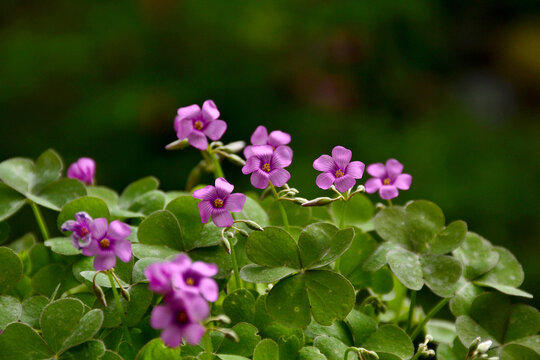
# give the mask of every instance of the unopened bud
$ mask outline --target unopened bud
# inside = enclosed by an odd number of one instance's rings
[[[244,166],[246,162],[244,162],[246,161],[239,156],[234,154],[233,154],[221,152],[220,154],[224,156],[226,158],[231,162],[236,165],[240,166]]]
[[[188,140],[186,139],[181,140],[179,139],[166,145],[165,148],[167,150],[180,150],[185,148],[188,146],[189,146]]]
[[[302,206],[306,207],[311,206],[322,206],[327,205],[337,200],[338,199],[335,199],[327,197],[321,197],[311,200],[308,201],[302,204]]]
[[[264,230],[260,225],[255,222],[251,220],[247,220],[241,219],[243,220],[237,220],[234,222],[238,222],[246,224],[246,226],[253,230],[262,231]]]
[[[107,307],[107,303],[105,295],[102,289],[99,285],[95,284],[93,286],[93,291],[96,297],[101,303],[104,307]]]
[[[122,287],[120,287],[121,294],[125,299],[126,301],[130,302],[130,295],[128,291]]]
[[[221,147],[220,150],[231,153],[238,153],[245,147],[246,143],[243,141],[235,141]]]
[[[240,340],[236,332],[231,329],[225,328],[215,328],[213,329],[222,333],[228,338],[236,342],[239,342]]]
[[[222,236],[224,235],[222,233],[221,241],[221,245],[225,250],[228,254],[231,254],[231,245],[229,241],[226,237]]]
[[[488,340],[481,343],[477,346],[477,351],[481,353],[484,353],[488,351],[492,344],[492,341],[490,340]]]
[[[430,349],[426,351],[426,355],[430,357],[434,357],[436,353],[435,352],[434,350]]]

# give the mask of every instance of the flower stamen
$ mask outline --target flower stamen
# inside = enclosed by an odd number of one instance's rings
[[[386,178],[385,180],[384,178],[383,184],[386,185],[390,185],[391,183],[391,182],[390,178]]]
[[[266,163],[262,166],[262,170],[268,173],[268,171],[269,173],[271,169],[270,164]]]
[[[102,248],[106,249],[110,247],[110,240],[106,239],[108,238],[103,238],[105,239],[102,239],[99,243]]]
[[[224,204],[223,200],[219,199],[215,199],[214,202],[214,207],[217,208],[222,208]]]
[[[188,322],[188,317],[185,311],[182,311],[177,314],[177,320],[180,324],[184,324]]]
[[[191,277],[188,277],[186,280],[186,284],[190,286],[193,286],[195,284],[195,280]]]
[[[340,169],[338,169],[335,173],[335,177],[338,178],[343,177],[344,175],[343,171]]]
[[[82,227],[80,231],[81,236],[84,237],[89,234],[89,229],[85,227]]]
[[[202,130],[203,126],[203,125],[202,121],[198,120],[194,122],[194,128],[198,130]]]

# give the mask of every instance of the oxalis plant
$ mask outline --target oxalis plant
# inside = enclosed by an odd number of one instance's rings
[[[227,127],[213,101],[180,108],[174,124],[178,140],[165,147],[170,150],[192,147],[202,152],[202,160],[189,174],[186,191],[161,191],[155,177],[146,177],[130,184],[120,193],[95,183],[96,163],[90,158],[81,158],[63,174],[63,162],[55,151],[47,150],[36,161],[17,157],[0,162],[0,242],[6,244],[0,248],[0,360],[83,359],[320,360],[403,360],[429,358],[448,360],[499,359],[503,360],[540,359],[540,313],[519,300],[532,296],[519,289],[524,277],[520,264],[507,249],[497,246],[467,228],[465,221],[447,222],[440,208],[430,201],[420,200],[397,205],[398,192],[410,188],[413,176],[403,173],[403,165],[394,159],[368,166],[365,184],[364,163],[352,160],[352,151],[337,145],[329,155],[321,155],[312,164],[320,173],[314,180],[317,186],[328,191],[329,196],[313,199],[302,198],[300,191],[287,185],[292,175],[286,170],[292,161],[291,135],[259,126],[252,135],[249,147],[242,142],[220,143]],[[7,219],[29,204],[41,231],[40,237],[30,233],[18,239],[10,239]],[[238,165],[254,186],[245,193],[236,192],[220,167],[224,160]],[[417,291],[431,291],[440,301],[428,306],[417,302]],[[56,224],[45,224],[43,207],[58,214]],[[215,175],[214,184],[198,185],[206,171]],[[365,193],[380,197],[384,201],[375,205]]]

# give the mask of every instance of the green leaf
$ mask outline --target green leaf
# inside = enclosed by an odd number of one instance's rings
[[[373,219],[374,228],[381,238],[387,241],[402,244],[407,248],[411,250],[412,245],[405,221],[405,209],[400,206],[390,206],[392,207],[387,207],[378,212],[376,216]]]
[[[328,360],[343,360],[347,346],[338,340],[332,337],[326,336],[319,336],[314,339],[313,344],[315,347],[319,349],[321,353],[325,355]],[[347,355],[348,360],[354,360],[359,357],[353,352],[349,352],[348,357]]]
[[[454,250],[453,254],[463,265],[463,273],[464,277],[470,280],[474,279],[486,273],[495,267],[499,260],[499,254],[488,241],[477,234],[469,231],[460,247]]]
[[[3,183],[0,182],[0,222],[8,218],[17,212],[24,205],[26,200],[24,196],[9,187]]]
[[[260,341],[255,348],[253,355],[253,360],[275,360],[279,358],[279,351],[278,344],[274,341],[270,339],[265,339]]]
[[[6,241],[9,235],[10,228],[7,222],[0,222],[0,244],[1,244]],[[0,196],[1,198],[1,194]]]
[[[49,300],[43,296],[34,296],[24,300],[22,304],[22,312],[20,320],[25,323],[35,328],[39,328],[40,324],[39,325],[40,317],[41,313],[44,307],[48,304]]]
[[[0,247],[0,294],[5,294],[19,282],[23,275],[23,266],[22,262],[18,256],[10,249],[6,247]]]
[[[100,218],[105,218],[110,219],[110,215],[109,210],[107,205],[104,201],[100,199],[95,197],[86,196],[74,200],[64,205],[59,215],[58,214],[57,225],[60,230],[62,225],[69,220],[75,220],[75,214],[79,212],[85,212],[89,214],[93,219]]]
[[[353,309],[346,317],[345,321],[352,335],[354,342],[354,346],[360,346],[376,331],[377,327],[377,321],[371,317],[357,310]]]
[[[433,338],[435,342],[442,343],[452,344],[456,338],[456,329],[454,323],[446,320],[435,319],[431,319],[426,325],[426,333],[430,334]]]
[[[193,261],[203,261],[209,263],[215,263],[218,267],[218,272],[214,278],[221,279],[225,278],[229,276],[232,270],[232,266],[231,257],[221,246],[215,246],[213,247],[209,247],[196,249],[189,252],[189,255]]]
[[[505,342],[509,342],[533,335],[537,334],[540,329],[540,314],[538,310],[531,306],[523,304],[517,304],[513,306],[507,326],[507,330],[505,334]],[[540,345],[536,345],[540,348]]]
[[[308,326],[305,332],[308,337],[314,338],[320,335],[325,335],[333,337],[339,340],[345,344],[349,346],[353,345],[353,341],[352,336],[347,326],[344,322],[340,321],[335,321],[329,326],[325,326],[320,324],[313,320]]]
[[[151,303],[153,296],[146,284],[139,284],[129,288],[128,291],[130,295],[130,302],[126,301],[123,297],[120,300],[123,308],[126,313],[126,325],[131,327],[137,325],[146,312]],[[121,317],[115,305],[114,306],[115,301],[112,292],[107,291],[106,299],[109,306],[104,307],[97,299],[95,305],[104,311],[104,319],[103,328],[113,328],[119,326],[121,323]]]
[[[257,264],[269,267],[288,267],[297,269],[301,268],[298,248],[293,238],[283,229],[276,227],[265,227],[263,231],[256,231],[251,233],[246,243],[246,254],[250,260]]]
[[[250,220],[255,222],[261,226],[264,227],[269,225],[269,216],[258,202],[254,199],[248,196],[241,212],[240,211],[236,217],[237,219],[241,219]]]
[[[499,354],[499,360],[540,360],[540,354],[530,348],[517,344],[511,344],[504,346],[501,350]]]
[[[346,227],[351,226],[356,226],[362,229],[373,216],[374,212],[374,208],[372,203],[368,197],[362,194],[358,194],[348,201],[336,201],[330,204],[333,219],[335,224],[341,224],[341,219],[343,215],[343,207],[346,206],[344,226]]]
[[[300,350],[298,354],[299,356],[299,360],[327,360],[326,356],[320,352],[320,350],[315,347],[309,346],[308,347],[304,347]]]
[[[231,328],[238,336],[240,340],[238,343],[225,337],[222,342],[218,350],[219,354],[229,354],[242,356],[249,357],[253,354],[255,348],[261,339],[259,335],[256,327],[250,324],[246,323],[239,323]]]
[[[32,276],[32,280],[31,282],[32,288],[36,293],[50,297],[60,283],[61,285],[57,293],[61,294],[69,288],[78,285],[72,275],[68,270],[65,265],[61,265],[58,263],[52,263],[40,269]]]
[[[245,289],[238,289],[227,295],[223,301],[223,312],[231,319],[231,323],[234,324],[241,322],[253,323],[255,318],[255,298],[251,292]]]
[[[456,317],[469,314],[470,308],[475,297],[483,292],[480,287],[474,285],[462,278],[458,282],[458,289],[449,304],[452,314]]]
[[[354,289],[348,280],[341,275],[330,271],[322,270],[314,270],[305,272],[305,284],[313,316],[317,322],[323,325],[331,325],[334,320],[342,320],[350,313],[355,301],[355,294]]]
[[[84,315],[80,320],[77,327],[71,334],[64,342],[61,349],[68,349],[76,346],[83,343],[88,340],[94,337],[94,336],[98,331],[100,329],[103,322],[103,312],[98,309],[93,309]]]
[[[427,243],[429,243],[433,240],[435,236],[443,230],[445,223],[445,219],[441,209],[435,204],[429,201],[423,200],[418,200],[408,204],[405,210],[405,222],[407,225],[408,232],[411,238],[417,245],[422,252],[427,247]]]
[[[73,246],[73,244],[70,238],[63,238],[57,237],[59,238],[53,238],[45,241],[46,246],[51,248],[52,251],[61,255],[70,256],[77,255],[81,254],[81,251]]]
[[[0,336],[0,360],[11,360],[15,359],[20,360],[41,360],[50,359],[53,355],[53,353],[38,334],[29,326],[21,323],[12,323],[6,328]]]
[[[404,285],[408,288],[414,290],[420,290],[424,284],[422,268],[418,255],[404,249],[396,249],[391,251],[387,255],[387,260],[392,271],[400,281]]]
[[[85,186],[78,180],[74,179],[63,178],[48,185],[37,194],[30,193],[26,195],[29,199],[42,206],[59,212],[64,205],[74,200],[87,194]]]
[[[61,173],[63,168],[63,163],[59,155],[53,150],[49,149],[40,155],[35,164],[34,172],[32,182],[32,192],[38,192],[43,189],[44,186],[57,180],[61,177]]]
[[[307,326],[311,320],[309,298],[305,286],[305,277],[299,274],[281,280],[272,288],[267,297],[266,302],[266,306],[269,314],[283,325],[294,328],[303,328]]]
[[[296,360],[298,352],[303,345],[303,341],[296,335],[290,336],[281,336],[278,341],[279,351],[279,360]]]
[[[467,233],[467,224],[463,221],[455,221],[451,223],[435,237],[431,243],[429,243],[429,248],[433,254],[445,254],[450,252],[454,250],[459,247],[464,240]]]
[[[105,347],[102,341],[96,340],[92,340],[82,344],[63,353],[59,358],[59,360],[89,360],[102,359],[102,357],[105,353]]]
[[[101,359],[102,360],[123,360],[123,358],[118,354],[110,350],[106,350],[105,353]],[[163,360],[163,358],[159,358],[162,360]]]
[[[486,274],[476,280],[475,282],[481,285],[488,286],[492,286],[503,285],[517,288],[521,285],[524,279],[524,275],[522,267],[510,251],[502,247],[495,247],[494,249],[499,253],[499,260],[496,266]]]
[[[118,204],[119,198],[118,194],[112,189],[102,186],[87,186],[87,192],[88,196],[98,198],[104,201],[112,212],[114,208],[118,208]]]
[[[50,251],[46,247],[46,246],[40,243],[35,243],[28,252],[28,256],[30,261],[30,270],[29,275],[33,275],[35,273],[40,269],[50,263],[51,261]],[[26,270],[28,274],[28,267]]]
[[[8,324],[19,320],[22,310],[21,304],[19,302],[16,298],[9,296],[0,296],[0,330],[3,330]]]
[[[257,283],[271,283],[279,280],[297,271],[297,270],[285,267],[271,268],[255,264],[249,264],[240,269],[240,277],[244,280],[248,282]]]
[[[91,270],[80,271],[80,276],[90,282],[90,286],[94,280],[94,276],[95,278],[95,284],[99,285],[101,287],[111,288],[111,284],[109,278],[105,273],[101,272],[96,276],[97,271]],[[123,279],[119,279],[120,283],[123,287],[127,287],[129,285],[125,282],[121,280]],[[118,288],[120,287],[115,281],[115,287]]]
[[[157,359],[162,360],[176,360],[180,359],[181,347],[175,348],[170,348],[165,345],[159,337],[150,341],[139,351],[135,360],[153,360]]]
[[[423,276],[426,284],[436,295],[443,297],[452,297],[457,289],[458,283],[457,283],[461,275],[461,264],[453,257],[442,255],[425,255],[420,257],[422,265]]]
[[[183,241],[183,234],[177,219],[172,213],[166,210],[160,210],[147,217],[139,226],[137,235],[138,239],[141,244],[166,246],[172,249],[183,251],[185,248]]]
[[[11,158],[0,163],[0,178],[5,184],[23,194],[28,193],[31,189],[34,173],[34,164],[32,160],[24,158]]]
[[[133,254],[136,258],[140,259],[147,258],[154,258],[165,259],[171,256],[178,254],[179,252],[178,250],[172,249],[166,246],[160,245],[132,244],[132,248]]]
[[[120,197],[119,202],[120,206],[127,209],[140,197],[149,192],[158,188],[159,182],[157,178],[149,176],[138,180],[130,184],[125,188]]]
[[[350,228],[338,231],[338,228],[331,224],[325,223],[317,223],[307,226],[300,234],[298,244],[302,266],[305,268],[313,268],[322,267],[334,261],[348,249],[354,237],[354,230]]]
[[[368,339],[363,345],[364,348],[377,352],[379,354],[391,354],[403,359],[410,359],[414,354],[414,347],[410,338],[403,330],[396,326],[392,325],[383,325],[372,335]]]
[[[532,335],[534,336],[530,336],[514,341],[507,345],[505,345],[503,349],[507,349],[511,346],[517,345],[525,347],[533,351],[539,356],[540,356],[540,335]],[[530,357],[536,359],[538,358]],[[514,353],[514,351],[511,352]],[[529,358],[524,358],[527,359]]]
[[[149,257],[148,258],[144,258],[136,262],[133,268],[132,277],[132,283],[136,283],[140,282],[145,281],[147,280],[145,275],[144,272],[147,267],[153,263],[160,262],[163,260],[159,258],[155,258]]]
[[[197,205],[199,201],[191,196],[181,196],[170,202],[166,207],[166,210],[170,211],[176,218],[179,222],[183,237],[184,247],[187,250],[193,249],[195,243],[198,239],[203,227],[203,222],[202,224],[199,211]]]
[[[221,244],[221,235],[223,228],[218,227],[209,221],[208,223],[204,224],[201,232],[198,237],[193,244],[193,248],[209,247],[219,245]]]
[[[138,198],[129,206],[128,211],[141,214],[148,215],[158,210],[162,210],[165,206],[166,200],[166,196],[164,192],[158,190],[154,190],[144,194]]]
[[[477,337],[481,337],[482,341],[492,340],[495,346],[500,344],[498,341],[470,317],[466,315],[460,315],[456,320],[456,331],[460,340],[464,345],[468,347]]]

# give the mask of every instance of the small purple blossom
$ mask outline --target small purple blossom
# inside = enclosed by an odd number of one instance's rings
[[[86,256],[96,256],[94,260],[94,267],[97,271],[104,270],[108,270],[112,268],[116,265],[116,257],[120,258],[121,261],[126,262],[130,261],[132,256],[132,244],[127,238],[131,233],[130,227],[126,224],[118,220],[112,221],[109,225],[106,218],[98,218],[92,222],[90,229],[92,236],[92,240],[88,246],[82,249],[82,254]]]
[[[206,301],[197,295],[179,292],[175,296],[164,303],[164,305],[158,305],[152,310],[150,323],[153,328],[158,329],[162,329],[161,338],[166,345],[173,348],[180,346],[183,337],[190,345],[198,345],[205,332],[205,328],[199,323],[209,316],[209,307]]]
[[[234,221],[230,212],[241,212],[247,197],[244,194],[238,193],[231,194],[234,188],[232,184],[228,183],[224,178],[219,178],[215,180],[215,187],[210,185],[193,192],[193,197],[201,200],[198,205],[202,222],[207,223],[211,215],[212,216],[212,220],[217,227],[228,227],[233,225]]]
[[[280,146],[284,146],[289,144],[291,140],[290,134],[278,130],[272,131],[269,135],[265,126],[260,125],[262,126],[258,126],[252,135],[250,140],[252,145],[268,145],[275,149]],[[251,148],[254,146],[247,146],[244,150],[244,155],[246,159],[250,157],[251,153]]]
[[[225,121],[219,119],[220,113],[215,104],[212,100],[206,100],[203,104],[202,109],[196,104],[185,107],[179,108],[174,123],[174,127],[180,140],[187,138],[190,145],[200,150],[206,150],[208,146],[208,142],[207,137],[214,141],[219,140],[223,135],[227,129],[227,125]]]
[[[75,214],[75,220],[68,220],[61,226],[61,230],[65,232],[67,231],[72,232],[71,237],[70,237],[74,247],[78,249],[81,249],[88,246],[92,240],[92,236],[90,228],[93,221],[91,217],[85,212],[79,212]]]
[[[67,177],[70,178],[77,179],[83,182],[88,185],[94,185],[94,179],[95,175],[96,167],[95,161],[91,158],[83,157],[84,158],[79,158],[76,162],[70,165],[67,171]]]
[[[412,180],[412,175],[402,173],[403,169],[403,165],[395,159],[390,159],[385,163],[387,164],[379,163],[372,164],[367,167],[367,172],[373,177],[366,182],[365,187],[367,193],[375,193],[377,190],[382,199],[389,200],[397,197],[399,193],[398,190],[409,190]]]
[[[184,292],[202,296],[205,299],[210,302],[214,302],[217,301],[219,294],[219,289],[216,281],[210,277],[217,275],[218,269],[217,265],[200,261],[192,262],[190,258],[185,254],[181,254],[172,261],[180,268],[184,271],[174,273],[172,278],[174,287]]]
[[[345,192],[352,188],[356,183],[356,179],[362,178],[365,166],[363,162],[357,161],[351,162],[352,154],[350,150],[340,146],[335,146],[332,151],[332,156],[326,155],[322,155],[313,162],[313,166],[316,170],[324,172],[317,176],[316,183],[321,189],[329,189],[334,183],[339,192]]]
[[[292,163],[293,151],[287,146],[280,146],[275,149],[268,145],[262,145],[258,146],[252,146],[248,153],[246,164],[242,169],[243,175],[251,174],[251,183],[255,188],[264,189],[268,187],[270,180],[274,186],[280,187],[286,184],[289,180],[291,176],[289,172],[283,168],[288,167]]]

